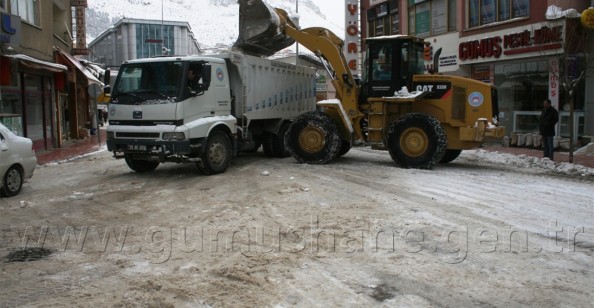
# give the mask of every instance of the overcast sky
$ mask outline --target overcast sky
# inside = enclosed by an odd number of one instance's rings
[[[342,29],[344,29],[345,2],[345,0],[324,0],[320,1],[315,1],[316,5],[320,8],[323,14],[327,16],[327,20],[331,22]]]

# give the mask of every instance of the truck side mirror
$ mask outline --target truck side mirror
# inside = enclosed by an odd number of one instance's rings
[[[110,86],[110,78],[111,74],[110,69],[106,69],[104,72],[104,93],[106,94],[110,94],[111,91]]]

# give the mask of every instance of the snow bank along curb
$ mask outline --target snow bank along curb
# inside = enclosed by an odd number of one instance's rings
[[[63,160],[48,162],[44,164],[38,165],[39,166],[53,166],[73,161],[82,158],[96,154],[107,150],[106,146],[104,145],[98,150],[83,154],[74,156]]]
[[[594,176],[594,169],[577,164],[568,163],[562,162],[560,163],[552,161],[547,158],[541,158],[524,155],[517,155],[506,153],[501,153],[496,151],[476,150],[462,151],[462,155],[470,159],[479,160],[499,164],[524,168],[540,168],[545,170],[549,170],[570,175]]]

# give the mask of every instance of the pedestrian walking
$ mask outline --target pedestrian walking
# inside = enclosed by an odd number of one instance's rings
[[[544,157],[553,160],[553,154],[554,150],[553,141],[555,134],[555,126],[557,123],[559,118],[557,110],[552,106],[550,99],[545,99],[543,102],[543,109],[540,117],[540,121],[539,125],[540,133],[543,138],[543,147]]]

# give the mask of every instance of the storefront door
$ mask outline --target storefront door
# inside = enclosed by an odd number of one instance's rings
[[[54,135],[52,110],[51,105],[51,91],[52,79],[41,75],[23,73],[23,97],[24,101],[23,104],[25,112],[26,137],[33,141],[33,147],[36,151],[53,149],[54,145]]]

